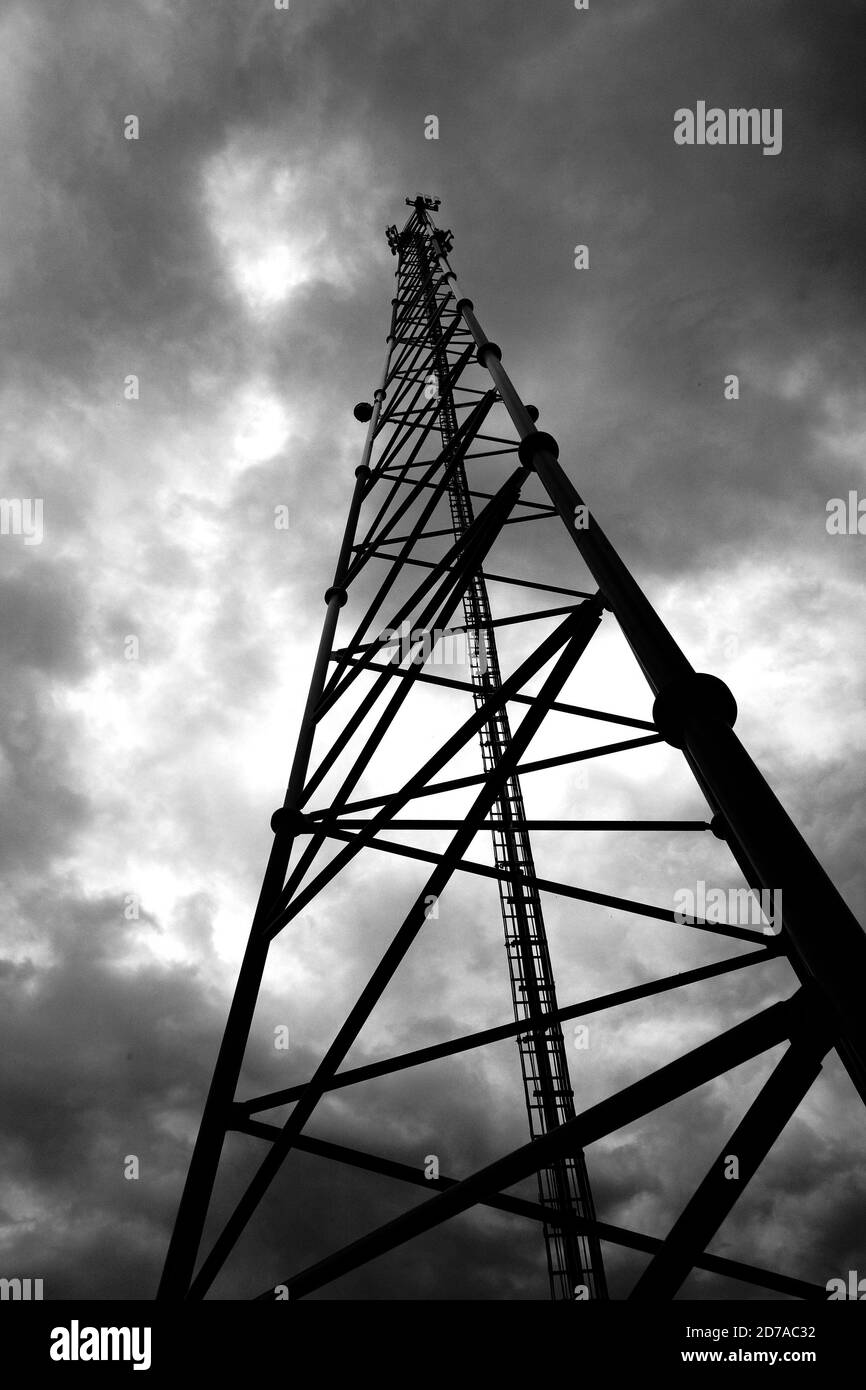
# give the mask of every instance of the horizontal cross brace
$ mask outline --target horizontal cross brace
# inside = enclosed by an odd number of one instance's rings
[[[549,707],[552,712],[571,714],[629,727],[653,731],[652,740],[636,740],[623,744],[612,745],[608,751],[618,751],[624,747],[642,746],[646,741],[661,742],[661,737],[656,731],[655,725],[647,721],[557,701],[553,701]],[[374,663],[367,663],[366,670],[378,675],[384,672],[396,678],[411,679],[476,694],[479,688],[469,682],[447,677],[435,676],[429,672],[415,668],[411,671],[395,665],[384,666]],[[516,691],[507,698],[507,702],[535,705],[535,697]],[[358,659],[333,652],[332,659],[351,665],[361,664]]]
[[[399,411],[388,412],[383,415],[383,421],[388,423],[399,421],[405,423],[415,417],[425,415],[431,408],[435,409],[434,401],[428,401],[421,407]],[[455,409],[472,407],[473,402],[469,401],[453,402]],[[418,381],[417,377],[413,379]]]
[[[592,593],[588,591],[579,591],[568,588],[536,582],[484,571],[478,575],[483,580],[520,586],[582,599],[592,598]],[[414,557],[404,557],[400,564],[408,564],[418,567],[435,569],[440,567],[435,562]],[[375,551],[371,551],[368,558],[376,558],[393,563],[393,556]]]
[[[486,1198],[481,1205],[546,1224],[561,1227],[569,1226],[583,1234],[594,1234],[602,1241],[653,1254],[663,1245],[661,1240],[614,1225],[580,1217],[572,1213],[562,1214],[556,1208],[522,1199],[498,1194]],[[430,1189],[444,1191],[457,1185],[458,1180],[440,1174],[438,1178],[427,1179],[420,1168],[305,1135],[296,1140],[296,1147],[306,1152],[363,1170]],[[696,1268],[807,1301],[821,1301],[827,1298],[827,1288],[723,1257],[703,1253],[695,1262]],[[236,1131],[267,1140],[274,1138],[274,1126],[250,1120],[234,1125]],[[274,1289],[260,1296],[261,1301],[274,1300]],[[291,1293],[292,1279],[286,1284]]]
[[[627,740],[565,755],[560,755],[521,764],[515,770],[514,776],[521,777],[528,773],[552,768],[607,755],[617,752],[630,750],[662,742],[660,735],[652,735],[643,738]],[[422,786],[412,792],[411,799],[448,792],[479,784],[487,780],[487,773],[480,773]],[[350,803],[341,808],[341,812],[353,812],[382,806],[394,796],[393,792],[380,796],[368,798]],[[309,814],[316,819],[330,813],[326,807]]]
[[[456,634],[461,634],[471,631],[485,631],[535,620],[548,619],[552,617],[561,616],[572,611],[572,605],[519,614],[478,623],[453,625],[437,632],[437,640],[442,640]],[[331,653],[332,659],[343,659],[357,653],[380,650],[387,651],[400,646],[404,641],[404,636],[399,634],[386,639],[335,650]],[[407,626],[406,635],[410,643],[421,643],[425,637],[430,637],[435,629],[423,628],[414,629]]]
[[[537,831],[707,831],[711,829],[710,822],[699,820],[609,820],[532,819],[522,818],[520,824],[521,829]],[[410,830],[450,830],[460,828],[465,822],[461,819],[418,819],[398,818],[381,827],[383,831]],[[344,829],[362,828],[370,823],[367,819],[346,819],[341,816],[334,823],[337,828]],[[513,822],[501,819],[488,819],[482,823],[480,830],[512,828]]]
[[[377,546],[388,544],[403,544],[409,541],[417,542],[446,536],[453,541],[454,533],[452,528],[445,528],[431,531],[384,538],[376,542]],[[506,526],[547,519],[556,515],[555,508],[528,515],[508,518],[500,524]],[[352,546],[353,551],[363,551],[366,547],[362,545]]]
[[[766,938],[762,933],[723,922],[715,923],[654,905],[574,887],[565,883],[486,865],[470,860],[460,859],[453,865],[454,869],[516,885],[539,892],[546,892],[675,924],[737,939],[763,944]],[[437,864],[442,863],[443,855],[412,846],[390,843],[373,837],[365,842],[368,847],[399,856]],[[315,831],[351,844],[357,837],[323,820],[316,820],[314,827]]]
[[[547,516],[556,510],[550,508],[549,504],[532,501],[520,498],[515,506],[537,511],[543,511]],[[396,481],[411,487],[436,490],[437,484],[430,482],[417,482],[407,477],[397,477]],[[495,495],[485,491],[467,490],[467,496],[491,501]],[[448,533],[453,535],[453,530]]]
[[[419,468],[435,466],[440,460],[441,455],[432,460],[414,460],[410,462],[397,464],[390,462],[384,467],[374,467],[375,477],[393,477],[404,474],[409,468]],[[515,444],[511,446],[485,451],[477,451],[467,452],[463,457],[463,461],[502,456],[516,453],[519,445]],[[482,438],[480,434],[475,438]]]
[[[751,952],[605,995],[598,996],[527,1019],[505,1024],[338,1073],[325,1088],[331,1091],[508,1039],[530,1033],[539,1035],[562,1022],[623,1005],[754,965],[779,956],[778,947],[768,947],[760,951]],[[235,1104],[235,1109],[245,1114],[257,1113],[289,1103],[301,1096],[306,1086],[305,1082]]]

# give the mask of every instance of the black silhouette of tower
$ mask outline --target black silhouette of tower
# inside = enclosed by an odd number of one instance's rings
[[[284,804],[272,817],[273,843],[165,1266],[159,1297],[191,1300],[205,1295],[292,1149],[436,1190],[429,1200],[258,1295],[301,1297],[479,1203],[520,1215],[544,1230],[552,1298],[606,1298],[601,1242],[620,1244],[651,1256],[630,1297],[671,1298],[694,1267],[802,1298],[824,1297],[824,1290],[806,1280],[704,1252],[835,1046],[861,1098],[866,1099],[866,1027],[861,1002],[866,950],[863,932],[733,732],[737,703],[721,680],[693,669],[560,466],[556,439],[537,428],[537,411],[523,403],[449,265],[452,234],[433,225],[438,199],[417,195],[404,229],[386,232],[399,266],[383,371],[372,402],[354,408],[368,431],[332,583]],[[310,1079],[267,1095],[238,1099],[237,1090],[271,940],[323,893],[360,852],[371,850],[430,865],[430,874]],[[306,1126],[325,1093],[508,1039],[516,1038],[531,1136],[526,1144],[460,1180],[314,1138]],[[498,886],[513,1004],[513,1022],[340,1071],[357,1036],[456,872],[494,880]],[[784,1041],[788,1048],[663,1240],[601,1222],[594,1211],[583,1150],[600,1139]],[[575,1111],[561,1022],[779,959],[788,959],[797,985],[791,994],[587,1109]],[[765,906],[748,926],[706,920],[538,875],[530,832],[710,832],[726,843],[754,899]],[[741,948],[735,956],[564,1007],[557,1001],[542,909],[546,892],[731,938]],[[520,777],[663,742],[681,750],[710,811],[704,820],[532,820],[525,808]],[[561,692],[603,619],[618,624],[654,696],[652,722],[567,703]],[[470,696],[474,708],[439,746],[420,745],[418,764],[397,788],[357,795],[401,710],[425,685]],[[586,590],[493,571],[490,555],[506,526],[553,520],[564,527],[592,584]],[[226,1135],[246,1133],[266,1145],[264,1158],[197,1268]],[[526,754],[552,711],[626,727],[629,738],[538,759]],[[502,626],[558,620],[506,676],[494,636]],[[557,605],[496,618],[488,594],[494,582],[560,600]],[[505,468],[495,492],[470,486],[466,465],[500,456]],[[466,639],[465,669],[459,676],[436,673],[437,657],[459,635]],[[474,741],[480,741],[482,772],[455,777],[441,774]],[[425,798],[456,793],[466,800],[457,818],[424,816]],[[492,431],[492,411],[504,407],[519,440]],[[490,832],[492,863],[466,857],[472,843]],[[535,1174],[539,1201],[508,1195],[508,1189]],[[438,835],[435,849],[393,839],[395,832]],[[342,608],[353,614],[349,641],[334,645]],[[286,1105],[294,1107],[280,1125],[255,1118]],[[521,497],[530,477],[542,486],[544,502]],[[781,931],[774,931],[774,903],[783,903]],[[737,1156],[738,1180],[726,1171],[729,1156]]]

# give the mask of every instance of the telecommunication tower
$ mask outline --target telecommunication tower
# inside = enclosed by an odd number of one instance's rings
[[[519,395],[449,265],[453,234],[434,225],[439,199],[417,194],[404,227],[386,229],[398,267],[384,365],[372,401],[354,408],[367,427],[283,806],[272,816],[273,842],[165,1265],[159,1298],[204,1298],[292,1149],[428,1188],[428,1200],[252,1297],[302,1297],[478,1204],[515,1214],[542,1227],[552,1299],[607,1299],[602,1243],[625,1246],[650,1256],[629,1297],[671,1299],[695,1268],[791,1297],[824,1299],[821,1285],[705,1251],[815,1079],[828,1052],[835,1047],[861,1099],[866,1099],[866,942],[862,930],[734,733],[737,703],[721,679],[694,670],[560,465],[558,444]],[[270,945],[364,851],[429,865],[429,875],[309,1080],[265,1095],[239,1098],[238,1087]],[[515,1039],[529,1128],[528,1142],[468,1176],[427,1178],[417,1167],[312,1137],[306,1126],[327,1093],[508,1039]],[[341,1071],[350,1049],[455,873],[496,881],[514,1016],[502,1025]],[[595,1211],[584,1152],[588,1146],[783,1042],[786,1050],[663,1240],[601,1221]],[[780,959],[790,963],[792,988],[787,995],[587,1109],[575,1107],[561,1023]],[[726,844],[755,901],[782,907],[753,926],[719,923],[538,875],[531,836],[544,832],[713,834]],[[546,893],[733,939],[738,954],[587,1000],[559,1004],[542,908]],[[699,820],[545,820],[528,816],[521,781],[537,771],[568,767],[663,742],[681,751],[709,810]],[[563,701],[562,690],[603,620],[618,625],[654,697],[651,721]],[[435,746],[421,739],[418,765],[396,786],[369,791],[370,766],[400,714],[426,686],[472,701],[454,731]],[[489,556],[508,525],[546,522],[567,532],[576,568],[559,585],[496,569]],[[236,1131],[264,1144],[263,1158],[202,1259],[203,1239],[226,1136]],[[616,740],[543,758],[529,756],[530,745],[552,712],[619,726]],[[505,626],[555,620],[555,624],[506,675],[495,635]],[[497,617],[490,588],[529,591],[548,606]],[[449,677],[437,672],[436,654],[458,635],[466,640],[465,670]],[[463,796],[457,817],[424,816],[425,797]],[[480,743],[480,772],[448,777],[448,763]],[[503,465],[492,492],[475,486],[477,463]],[[440,838],[432,849],[392,837],[421,832]],[[535,1176],[537,1202],[507,1191]],[[485,836],[492,848],[490,863],[467,856]],[[347,640],[335,641],[342,609],[350,616]],[[504,410],[517,439],[490,423]],[[292,1105],[279,1125],[256,1117]],[[730,1182],[725,1159],[737,1155],[739,1180]],[[532,478],[544,500],[521,496]]]

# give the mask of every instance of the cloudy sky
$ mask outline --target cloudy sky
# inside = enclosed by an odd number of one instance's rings
[[[865,30],[863,4],[798,0],[593,0],[585,13],[563,0],[293,0],[284,12],[267,0],[7,0],[0,9],[2,136],[2,498],[42,501],[42,532],[0,536],[2,931],[2,1275],[44,1278],[46,1299],[153,1297],[285,783],[363,433],[350,412],[377,383],[395,269],[382,232],[418,190],[439,194],[459,276],[519,388],[560,442],[563,462],[696,667],[723,676],[739,700],[738,732],[861,920],[864,914],[862,536],[827,534],[827,500],[864,490],[864,118],[856,54]],[[306,1078],[424,880],[423,868],[370,852],[279,940],[254,1025],[242,1096]],[[834,1056],[712,1249],[821,1282],[863,1265],[865,1118]],[[309,1131],[421,1167],[432,1152],[458,1177],[526,1140],[516,1047],[509,1043],[333,1096]],[[350,1055],[360,1062],[509,1020],[510,1000],[495,888],[472,879],[444,901]],[[772,1066],[772,1053],[596,1146],[587,1155],[600,1218],[662,1236]],[[294,1154],[212,1294],[245,1299],[419,1200],[419,1192]],[[472,1214],[338,1282],[320,1298],[533,1299],[547,1296],[539,1229],[490,1212]],[[791,971],[773,963],[591,1022],[591,1048],[569,1053],[578,1106],[592,1103],[792,989]],[[555,898],[545,905],[561,1004],[739,952],[737,944]],[[716,840],[654,837],[538,837],[539,872],[667,906],[677,886],[740,882]],[[662,746],[593,765],[585,789],[563,774],[526,780],[530,815],[704,817],[706,808],[677,754]],[[783,109],[783,151],[675,145],[674,110],[697,104]],[[602,633],[564,698],[647,719],[652,702],[615,632]],[[574,548],[547,523],[512,528],[494,567],[583,588]],[[377,769],[384,790],[466,711],[424,696]],[[263,1150],[259,1140],[232,1138],[217,1207],[225,1213]],[[563,718],[538,739],[539,750],[590,746],[618,728]],[[607,1246],[611,1293],[622,1298],[645,1260]],[[753,1297],[741,1285],[695,1275],[683,1292],[695,1298]],[[502,642],[505,668],[529,649],[529,624]],[[497,613],[517,612],[515,593],[495,591]],[[589,269],[574,269],[574,245],[589,246]],[[740,400],[724,399],[727,374],[739,375]],[[289,1052],[272,1047],[279,1024],[289,1027]],[[124,1179],[126,1156],[138,1156],[140,1178]]]

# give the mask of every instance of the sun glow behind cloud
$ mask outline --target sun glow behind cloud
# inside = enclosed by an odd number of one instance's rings
[[[233,442],[235,455],[244,466],[267,461],[275,456],[284,445],[289,433],[289,418],[285,407],[277,398],[258,385],[250,385],[240,395]]]
[[[257,151],[239,136],[206,162],[203,178],[203,205],[210,230],[218,246],[231,286],[254,316],[265,316],[286,303],[297,290],[320,279],[344,288],[352,281],[355,258],[350,240],[333,225],[334,202],[325,195],[339,182],[360,178],[358,153],[345,145],[332,148],[316,168],[292,169],[279,149]]]

